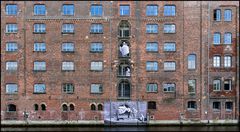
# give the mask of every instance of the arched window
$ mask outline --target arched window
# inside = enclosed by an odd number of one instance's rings
[[[118,97],[121,98],[130,98],[130,83],[127,81],[121,81],[118,86]]]
[[[63,112],[68,111],[68,106],[65,104],[63,104],[62,107],[62,111],[65,111]]]
[[[102,111],[103,109],[103,105],[102,104],[98,104],[98,110]]]
[[[121,63],[118,68],[118,72],[119,70],[118,75],[121,76],[130,76],[131,74],[131,69],[129,64],[127,63]]]
[[[70,104],[70,111],[74,111],[74,105],[72,104]]]
[[[7,111],[10,112],[16,112],[16,105],[13,104],[9,104],[7,107]]]
[[[119,36],[122,37],[129,37],[130,35],[130,23],[129,25],[128,21],[121,21],[121,23],[119,25]]]
[[[41,104],[41,107],[42,111],[46,111],[46,105],[45,104]]]
[[[34,110],[37,111],[38,111],[38,104],[34,104]]]
[[[91,104],[91,110],[96,110],[96,106],[93,104]]]

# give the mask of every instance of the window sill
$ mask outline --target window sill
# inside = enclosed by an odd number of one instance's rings
[[[130,39],[130,36],[119,36],[118,34],[118,38],[123,39]]]
[[[164,70],[164,72],[176,72],[176,70]]]
[[[146,34],[153,35],[157,35],[159,33],[150,33],[146,32]]]
[[[146,93],[152,93],[157,94],[159,92],[155,91],[157,92],[152,92],[146,91]]]
[[[187,110],[191,112],[194,112],[198,109],[191,108],[187,108]]]
[[[221,90],[213,90],[213,92],[221,92]]]
[[[32,71],[37,73],[38,72],[46,72],[46,70],[34,70]]]
[[[96,94],[100,95],[104,93],[103,92],[93,93],[92,92],[89,94],[94,94],[92,95]]]
[[[176,34],[176,32],[164,32],[164,34]]]
[[[4,95],[18,95],[18,93],[7,93]]]
[[[192,69],[188,69],[188,71],[196,71],[196,68]]]
[[[75,32],[61,32],[62,35],[73,34],[75,34]]]
[[[32,51],[35,53],[46,53],[46,51]]]
[[[164,53],[176,53],[176,49],[175,51],[164,51]]]
[[[175,91],[163,91],[164,93],[169,94],[175,94]]]
[[[35,92],[32,94],[46,94],[46,91],[45,93],[41,93]]]
[[[215,109],[213,109],[213,112],[216,113],[220,113],[221,110]]]
[[[132,98],[128,97],[119,97],[116,99],[123,100],[130,100]]]
[[[90,34],[103,34],[103,32],[90,32]]]
[[[132,76],[121,75],[117,75],[117,77],[124,78],[130,78]]]
[[[158,70],[146,70],[146,72],[158,72]]]
[[[62,14],[62,16],[74,16],[74,14]]]
[[[157,51],[146,51],[146,53],[160,53]]]
[[[121,14],[118,16],[123,17],[129,17],[131,15],[127,14],[129,15],[121,15]]]
[[[73,95],[71,94],[74,94],[74,92],[68,92],[70,93],[66,92],[62,92],[66,95],[67,94]]]
[[[34,14],[34,16],[46,16],[46,14]]]
[[[17,53],[19,51],[5,51],[5,52],[10,54]]]
[[[75,72],[75,70],[62,70],[62,72]]]
[[[164,17],[176,17],[176,15],[164,15]]]
[[[17,34],[19,32],[5,32],[5,34]]]
[[[33,32],[33,34],[46,34],[46,32]]]
[[[74,53],[76,51],[60,51],[63,53]]]
[[[103,51],[90,51],[90,53],[103,53]]]
[[[103,70],[89,70],[92,72],[103,72]]]

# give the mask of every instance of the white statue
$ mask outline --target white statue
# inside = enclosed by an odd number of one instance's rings
[[[130,76],[130,69],[131,68],[127,67],[126,74],[126,76]]]
[[[120,46],[120,51],[123,57],[124,55],[124,57],[127,56],[129,53],[129,48],[127,44],[125,43],[127,42],[123,42],[123,46],[121,48]]]

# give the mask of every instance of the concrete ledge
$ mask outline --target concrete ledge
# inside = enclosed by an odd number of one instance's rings
[[[92,125],[99,126],[103,126],[104,124],[104,120],[86,120],[68,121],[55,121],[51,120],[39,121],[28,121],[10,120],[2,120],[1,123],[2,126],[61,126],[59,125],[65,126],[69,125],[70,126],[78,126],[80,125],[85,126]],[[184,121],[176,120],[151,120],[146,124],[149,126],[159,126],[164,125],[162,126],[175,125],[180,125],[184,126],[191,125],[238,125],[238,120],[182,120]]]

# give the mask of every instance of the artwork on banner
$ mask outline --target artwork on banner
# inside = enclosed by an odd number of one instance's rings
[[[104,105],[104,121],[105,125],[143,125],[147,123],[147,104],[146,102],[130,101],[123,101],[119,102],[105,102]]]

